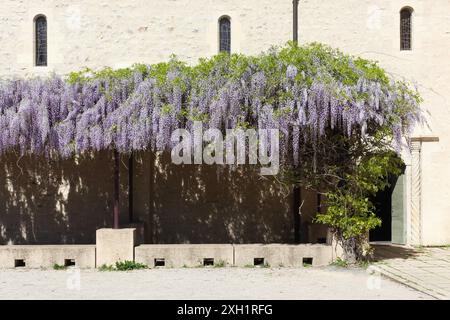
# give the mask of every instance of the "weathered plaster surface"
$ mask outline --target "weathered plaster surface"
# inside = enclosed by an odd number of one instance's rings
[[[112,0],[108,1],[70,0],[2,0],[0,4],[0,60],[0,76],[9,77],[16,75],[30,76],[55,72],[61,75],[84,67],[97,68],[105,66],[118,67],[127,66],[137,62],[151,63],[167,60],[172,53],[193,64],[198,58],[215,54],[218,48],[217,21],[221,15],[231,16],[232,26],[232,51],[253,54],[267,49],[272,45],[282,44],[291,38],[292,27],[292,1],[252,0],[247,1],[231,0],[222,1],[204,0]],[[421,152],[421,207],[422,218],[421,242],[426,245],[450,243],[450,184],[450,171],[447,164],[450,155],[449,102],[450,65],[447,60],[450,47],[450,26],[449,22],[450,2],[443,0],[426,1],[420,0],[327,0],[321,1],[301,0],[299,11],[299,38],[302,43],[316,41],[326,43],[350,53],[377,60],[394,76],[414,81],[424,98],[424,107],[428,120],[428,125],[416,130],[416,135],[430,135],[439,137],[439,142],[423,142]],[[49,37],[49,67],[33,67],[33,18],[38,14],[44,14],[48,17]],[[413,50],[400,52],[399,47],[399,10],[405,6],[413,7]],[[408,202],[412,200],[411,173],[415,171],[407,168]],[[411,206],[408,206],[408,239],[411,239]],[[146,194],[140,193],[137,198],[147,198]],[[63,185],[69,182],[60,180]],[[0,233],[5,232],[2,225]],[[65,192],[59,187],[59,192]]]

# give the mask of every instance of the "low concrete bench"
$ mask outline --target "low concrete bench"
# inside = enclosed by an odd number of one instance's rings
[[[189,267],[221,265],[222,266],[232,266],[234,261],[233,256],[233,246],[229,244],[168,244],[166,245],[140,245],[135,248],[135,261],[139,263],[143,263],[151,267],[165,266],[166,267]]]
[[[327,265],[333,261],[333,250],[331,245],[319,244],[301,244],[297,245],[281,244],[244,244],[240,245],[222,244],[166,244],[164,245],[141,245],[134,248],[134,260],[139,263],[143,263],[151,267],[170,267],[229,266],[247,267],[245,266],[298,267],[306,265],[319,266]],[[0,268],[50,268],[57,264],[61,266],[76,266],[82,268],[96,268],[96,245],[2,245],[0,249]],[[133,246],[131,246],[131,252],[129,260],[133,259]]]
[[[323,244],[300,244],[296,245],[282,244],[243,244],[241,245],[234,245],[235,265],[240,267],[249,266],[267,265],[273,267],[277,267],[281,266],[288,267],[299,267],[307,265],[318,266],[329,265],[333,259],[332,246]]]
[[[82,268],[95,268],[95,258],[96,252],[95,245],[2,245],[0,248],[0,268],[50,268],[57,264],[63,266],[74,266]]]

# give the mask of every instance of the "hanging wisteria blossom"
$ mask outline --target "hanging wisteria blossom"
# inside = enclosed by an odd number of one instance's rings
[[[227,129],[241,127],[260,129],[280,128],[282,160],[298,164],[301,141],[317,141],[328,129],[337,130],[347,136],[357,133],[364,137],[376,128],[385,127],[389,130],[398,150],[414,124],[421,119],[419,109],[420,97],[406,83],[392,80],[373,62],[345,55],[322,45],[314,44],[301,47],[292,44],[280,49],[273,49],[258,56],[230,55],[222,54],[212,58],[202,60],[195,66],[189,66],[174,59],[168,62],[155,65],[137,65],[133,68],[114,71],[110,69],[95,72],[88,70],[65,77],[53,76],[49,78],[3,80],[0,84],[0,154],[14,149],[23,154],[43,154],[47,156],[69,157],[80,153],[108,149],[126,153],[138,150],[164,150],[171,147],[170,135],[173,130],[180,128],[192,129],[194,121],[202,121],[205,128]]]

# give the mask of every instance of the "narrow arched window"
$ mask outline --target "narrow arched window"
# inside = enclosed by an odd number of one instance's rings
[[[40,15],[35,18],[35,66],[47,66],[47,20],[45,16]]]
[[[412,9],[410,8],[403,8],[400,12],[400,50],[411,50],[412,48],[411,42],[412,38],[411,32],[412,30]]]
[[[221,52],[225,52],[230,53],[231,51],[231,22],[229,17],[224,16],[219,19],[219,51]]]

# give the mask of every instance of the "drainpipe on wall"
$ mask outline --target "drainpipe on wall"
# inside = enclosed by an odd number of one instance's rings
[[[119,221],[120,205],[119,201],[120,195],[119,196],[120,190],[120,167],[119,158],[120,156],[117,150],[113,150],[114,162],[114,172],[113,176],[114,182],[114,193],[113,214],[113,229],[119,229]]]
[[[293,0],[293,40],[296,44],[298,41],[298,10],[299,0]]]
[[[128,193],[129,219],[129,223],[135,222],[134,221],[133,213],[134,211],[134,156],[133,152],[132,152],[129,157],[128,168],[128,182],[129,184],[128,189],[129,187]]]
[[[301,243],[301,221],[300,208],[302,199],[301,194],[301,188],[298,186],[294,186],[293,191],[293,204],[294,226],[294,243]],[[294,43],[298,43],[298,10],[299,0],[293,0],[293,37],[292,39]]]

